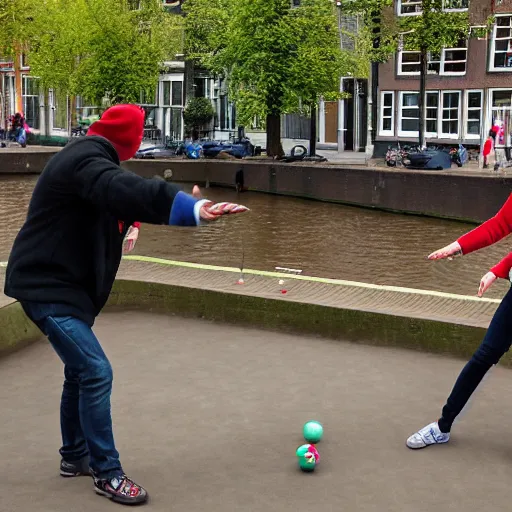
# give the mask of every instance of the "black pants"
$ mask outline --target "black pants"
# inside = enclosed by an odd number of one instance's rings
[[[512,287],[505,296],[497,310],[490,324],[482,343],[460,374],[450,395],[442,411],[442,415],[439,421],[439,426],[442,432],[449,432],[454,421],[462,410],[477,387],[491,366],[497,364],[500,359],[510,348],[512,341]]]

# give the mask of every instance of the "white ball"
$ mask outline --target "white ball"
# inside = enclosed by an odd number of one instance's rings
[[[279,281],[279,285],[283,285],[284,284],[284,280],[280,279]]]

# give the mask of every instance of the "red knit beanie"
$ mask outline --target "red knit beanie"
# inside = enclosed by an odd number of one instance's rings
[[[130,159],[135,155],[139,148],[143,137],[144,122],[145,118],[144,110],[139,106],[132,104],[120,104],[109,108],[103,114],[100,119],[92,124],[88,130],[87,136],[101,136],[108,140],[114,147],[118,154],[120,161],[125,161]]]

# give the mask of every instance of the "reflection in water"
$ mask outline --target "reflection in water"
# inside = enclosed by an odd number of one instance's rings
[[[509,243],[505,241],[455,261],[429,262],[425,259],[429,252],[447,244],[475,226],[457,222],[388,213],[312,201],[254,193],[242,193],[239,200],[236,191],[225,189],[210,189],[203,191],[212,200],[240,201],[252,210],[249,214],[236,215],[198,229],[171,228],[163,226],[142,225],[139,241],[133,254],[226,266],[241,267],[243,246],[245,250],[245,267],[262,270],[274,270],[275,266],[303,269],[304,275],[316,276],[475,295],[482,275],[509,251]],[[37,177],[19,177],[13,178],[0,178],[0,261],[6,260],[15,237],[25,218],[27,206]],[[487,297],[502,297],[509,283],[501,280],[488,292]]]

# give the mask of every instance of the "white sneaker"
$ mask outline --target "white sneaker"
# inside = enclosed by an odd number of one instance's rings
[[[420,449],[429,445],[447,443],[450,438],[450,433],[442,433],[439,428],[438,423],[434,422],[426,426],[408,438],[406,443],[409,448],[414,449]]]

